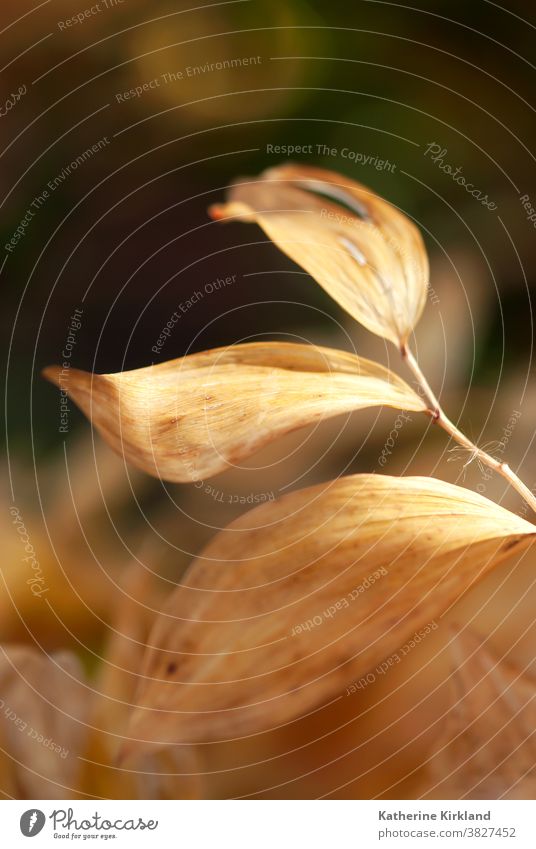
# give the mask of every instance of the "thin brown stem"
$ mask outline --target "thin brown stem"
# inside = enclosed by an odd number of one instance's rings
[[[507,464],[498,460],[477,446],[446,416],[438,400],[430,386],[408,344],[401,346],[401,354],[422,390],[429,407],[429,411],[434,421],[448,433],[450,437],[471,452],[474,458],[479,460],[493,470],[502,475],[527,503],[535,513],[536,511],[536,496],[519,478]]]

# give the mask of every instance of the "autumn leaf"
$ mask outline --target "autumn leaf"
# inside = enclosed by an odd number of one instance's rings
[[[161,603],[161,588],[155,574],[141,562],[134,561],[124,572],[112,622],[94,686],[94,696],[88,724],[88,735],[84,753],[84,765],[81,777],[81,788],[103,798],[199,798],[203,795],[202,774],[194,747],[188,746],[178,747],[174,750],[147,752],[137,765],[136,771],[122,769],[117,762],[117,753],[125,739],[128,717],[133,706],[134,694],[139,681],[143,655],[147,645],[148,630]]]
[[[136,562],[123,574],[123,596],[118,600],[108,642],[104,649],[96,681],[87,680],[78,659],[68,651],[46,655],[34,648],[12,645],[0,645],[0,793],[17,799],[134,798],[198,798],[202,792],[202,774],[194,747],[188,746],[157,752],[148,752],[140,759],[137,772],[118,768],[116,757],[119,742],[123,742],[143,654],[146,647],[148,626],[155,613],[148,606],[158,598],[153,574]]]
[[[350,353],[307,345],[273,342],[238,345],[200,353],[146,368],[114,374],[98,375],[72,369],[64,377],[59,366],[45,368],[44,375],[67,392],[85,413],[112,448],[134,465],[157,477],[173,482],[193,482],[214,475],[243,460],[274,439],[303,426],[342,413],[378,405],[386,405],[405,410],[422,411],[426,409],[424,401],[400,378],[383,366]]]
[[[0,798],[19,798],[22,791],[17,779],[17,769],[15,761],[10,754],[4,735],[3,722],[0,726]]]
[[[87,707],[91,692],[83,683],[83,672],[75,656],[67,652],[46,655],[34,649],[20,646],[0,646],[0,740],[5,742],[4,768],[11,766],[11,780],[17,787],[17,798],[44,799],[71,798],[78,788],[80,765],[79,756],[85,739]]]
[[[428,260],[419,230],[403,213],[358,182],[330,171],[310,167],[288,164],[267,170],[256,179],[246,178],[230,186],[227,204],[211,206],[209,212],[216,219],[234,218],[258,223],[270,239],[285,253],[308,272],[347,312],[373,332],[388,339],[400,347],[405,345],[424,308],[428,282]]]
[[[287,722],[332,699],[344,697],[347,686],[396,653],[420,628],[437,627],[436,618],[462,593],[504,557],[532,540],[536,527],[469,490],[429,478],[397,478],[375,475],[357,475],[293,493],[250,511],[219,533],[192,565],[152,629],[129,734],[141,742],[126,748],[133,752],[144,746],[214,740],[257,732]]]
[[[454,665],[451,680],[451,704],[444,731],[437,745],[437,750],[429,765],[430,782],[435,786],[431,791],[436,798],[476,799],[505,798],[533,798],[536,781],[536,744],[534,737],[536,722],[536,681],[512,664],[497,657],[483,645],[477,635],[466,630],[453,637],[452,646]]]

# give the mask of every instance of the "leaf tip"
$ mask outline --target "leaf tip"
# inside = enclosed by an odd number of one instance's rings
[[[60,382],[61,368],[59,365],[49,365],[42,369],[41,375],[44,379],[57,386],[60,386]]]
[[[224,220],[227,216],[225,212],[226,206],[225,204],[213,204],[208,207],[207,212],[210,218],[215,221],[219,221]]]

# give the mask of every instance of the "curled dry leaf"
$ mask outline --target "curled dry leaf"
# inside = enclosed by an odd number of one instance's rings
[[[82,785],[96,795],[105,798],[200,798],[202,794],[202,776],[194,748],[190,746],[177,747],[172,750],[148,753],[138,764],[136,771],[124,770],[117,766],[117,754],[126,731],[127,722],[140,676],[143,655],[146,649],[148,632],[155,615],[162,603],[162,592],[155,574],[141,562],[135,561],[124,571],[122,587],[96,683],[86,753],[86,759]]]
[[[164,751],[148,752],[140,761],[137,772],[117,768],[116,757],[119,742],[123,740],[147,640],[147,632],[154,613],[144,605],[158,604],[159,594],[151,573],[136,562],[126,571],[123,582],[124,594],[118,604],[99,674],[95,683],[86,682],[78,660],[68,652],[47,656],[30,647],[0,646],[0,794],[15,798],[68,799],[89,797],[108,798],[200,798],[202,774],[194,747],[182,746]]]
[[[12,781],[17,787],[17,798],[44,799],[71,798],[78,787],[80,763],[79,758],[86,731],[85,721],[87,713],[88,691],[81,681],[83,673],[76,658],[68,653],[47,656],[31,648],[12,646],[1,646],[0,654],[0,739],[5,741],[6,767],[10,761]]]
[[[17,781],[17,771],[15,762],[9,753],[9,749],[4,736],[3,722],[0,726],[0,799],[7,798],[15,799],[16,798],[21,798],[22,790]]]
[[[371,190],[347,177],[326,170],[289,164],[264,171],[258,179],[248,178],[231,185],[228,203],[211,207],[209,211],[215,219],[231,218],[258,223],[279,248],[308,272],[347,312],[373,332],[401,346],[405,344],[424,308],[428,282],[428,260],[420,232],[406,216]]]
[[[451,680],[452,702],[445,729],[429,766],[430,779],[434,786],[431,793],[438,798],[494,799],[499,798],[533,798],[536,785],[536,744],[534,737],[536,722],[536,681],[511,664],[494,656],[475,634],[465,631],[455,637],[452,644],[455,665]]]
[[[360,678],[402,646],[418,629],[435,628],[434,619],[476,580],[514,549],[526,545],[536,532],[535,527],[479,495],[456,486],[428,478],[397,478],[375,475],[357,475],[296,492],[248,512],[217,535],[194,563],[153,627],[143,668],[143,679],[128,735],[155,744],[212,740],[252,733],[284,723],[331,699],[343,697],[350,682]]]
[[[422,411],[426,409],[424,401],[399,377],[384,367],[350,353],[306,345],[274,342],[245,344],[200,353],[146,368],[115,374],[97,375],[73,369],[64,378],[59,365],[44,369],[45,376],[65,390],[91,420],[106,441],[132,464],[157,477],[174,482],[192,482],[214,475],[246,458],[275,438],[305,425],[342,413],[377,405],[386,405],[405,410]]]
[[[161,605],[160,595],[154,573],[140,561],[133,561],[124,572],[115,607],[112,624],[108,629],[108,638],[104,647],[102,662],[99,667],[95,688],[98,695],[93,708],[92,722],[99,730],[104,730],[109,734],[108,747],[114,757],[118,738],[124,733],[124,718],[133,698],[138,682],[141,663],[151,622]]]

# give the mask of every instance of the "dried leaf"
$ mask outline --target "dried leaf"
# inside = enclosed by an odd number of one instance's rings
[[[21,799],[22,789],[17,785],[16,763],[10,755],[3,731],[3,722],[0,725],[0,798]]]
[[[534,738],[536,723],[536,682],[513,665],[496,657],[482,645],[479,637],[466,630],[455,637],[452,644],[455,667],[452,674],[452,703],[445,730],[429,767],[430,777],[440,798],[488,799],[493,798],[532,798],[536,779],[536,742]]]
[[[154,753],[149,751],[138,765],[138,771],[118,769],[116,762],[117,743],[124,738],[135,682],[134,664],[139,669],[146,640],[148,616],[140,617],[138,603],[143,595],[146,602],[156,593],[146,570],[137,564],[125,574],[125,596],[119,606],[99,678],[95,686],[86,686],[81,668],[75,657],[68,653],[45,656],[31,648],[0,646],[0,794],[17,799],[67,799],[93,797],[118,799],[141,798],[199,798],[202,793],[202,774],[194,747],[188,746]]]
[[[82,671],[75,657],[68,653],[46,656],[31,648],[1,646],[0,651],[0,734],[6,742],[7,753],[12,759],[12,770],[19,792],[18,798],[43,799],[73,798],[77,791],[79,776],[79,756],[86,732],[85,720],[89,691],[82,683]]]
[[[325,170],[288,164],[264,171],[257,180],[247,178],[230,187],[228,204],[212,206],[209,213],[216,219],[231,218],[258,223],[279,248],[308,272],[347,312],[373,332],[401,346],[405,344],[424,308],[428,282],[428,260],[420,232],[406,216],[371,190],[347,177]]]
[[[277,437],[310,423],[345,412],[378,405],[386,405],[406,410],[421,411],[426,409],[424,402],[403,380],[381,365],[342,351],[305,345],[274,342],[239,345],[205,352],[142,369],[115,374],[96,375],[71,368],[64,379],[59,366],[47,368],[44,373],[47,378],[67,391],[115,451],[136,466],[157,477],[174,482],[192,482],[214,475],[241,461]]]
[[[162,593],[155,574],[141,562],[135,561],[124,571],[122,588],[97,678],[82,780],[82,786],[93,795],[104,798],[176,798],[199,798],[203,795],[202,776],[193,746],[183,746],[176,749],[147,754],[137,765],[136,771],[122,769],[117,762],[117,754],[125,735],[128,717],[133,706],[134,692],[139,681],[143,655],[146,649],[148,632],[156,610],[160,609]]]
[[[251,733],[292,720],[316,706],[344,695],[348,685],[394,654],[419,629],[434,625],[435,618],[475,581],[513,550],[526,544],[536,532],[536,527],[472,492],[431,478],[396,478],[373,475],[356,475],[291,494],[247,513],[217,535],[191,567],[153,627],[143,669],[143,678],[129,735],[153,743],[204,741]]]
[[[92,724],[100,731],[105,730],[109,736],[107,746],[114,758],[118,743],[116,736],[124,733],[124,721],[137,687],[142,659],[146,646],[149,629],[156,612],[161,606],[160,593],[156,586],[155,574],[141,562],[133,561],[125,571],[118,592],[112,625],[108,630],[108,637],[94,688],[98,695],[93,708]]]

